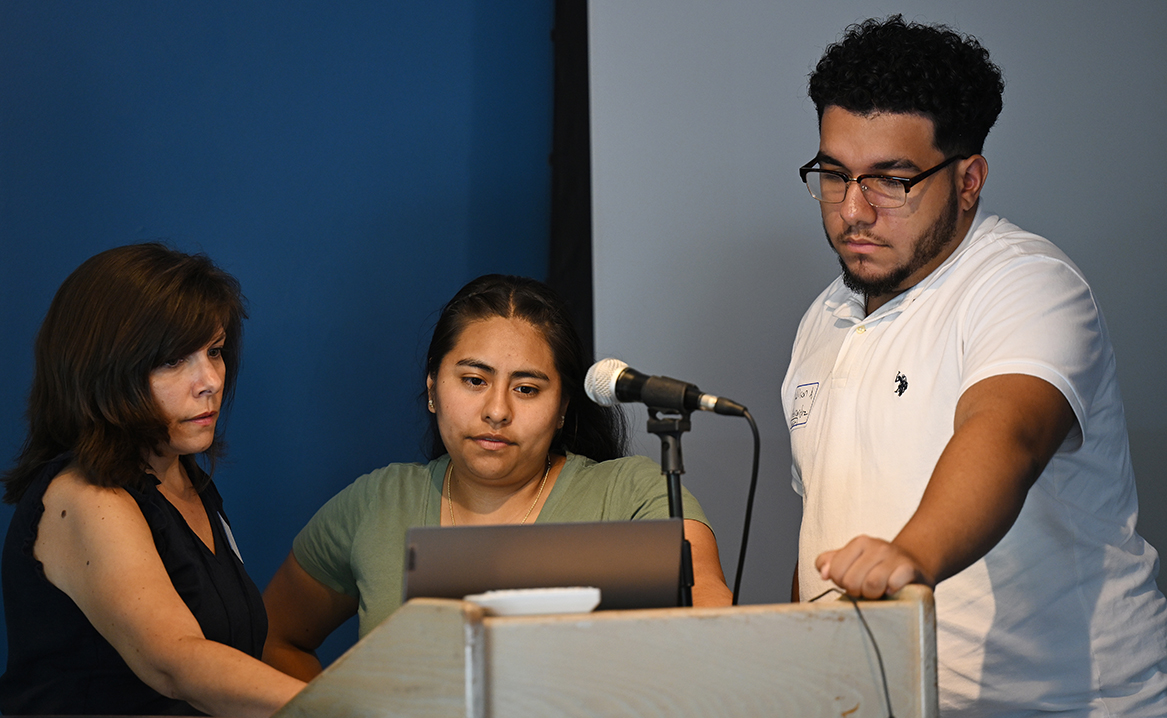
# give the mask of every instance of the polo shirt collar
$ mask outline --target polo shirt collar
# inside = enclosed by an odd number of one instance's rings
[[[958,246],[944,262],[918,283],[890,300],[870,315],[865,313],[865,297],[845,286],[841,276],[836,279],[830,288],[825,299],[825,306],[830,313],[837,318],[855,323],[878,319],[903,311],[919,296],[943,276],[951,265],[975,242],[975,238],[987,220],[997,218],[986,211],[983,201],[978,207],[969,230]]]

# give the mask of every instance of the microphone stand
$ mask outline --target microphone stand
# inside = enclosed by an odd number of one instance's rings
[[[690,412],[682,410],[679,415],[658,416],[658,411],[673,411],[666,409],[648,407],[649,419],[647,425],[648,432],[655,434],[662,440],[662,470],[666,477],[670,518],[684,520],[680,476],[684,472],[682,459],[681,434],[691,429]],[[689,541],[683,538],[681,548],[681,572],[679,584],[679,606],[692,607],[692,598],[691,589],[694,583],[691,547]]]

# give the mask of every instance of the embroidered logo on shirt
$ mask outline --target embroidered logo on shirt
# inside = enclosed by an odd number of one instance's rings
[[[895,380],[897,384],[897,388],[894,390],[897,396],[902,396],[908,388],[908,380],[904,374],[898,372]]]

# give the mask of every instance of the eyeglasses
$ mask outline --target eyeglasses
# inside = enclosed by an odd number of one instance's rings
[[[906,202],[908,193],[913,186],[956,161],[969,158],[966,156],[953,156],[933,167],[922,172],[911,178],[906,178],[877,174],[867,174],[851,177],[840,171],[822,169],[811,167],[819,161],[815,158],[799,169],[801,179],[806,184],[811,195],[820,202],[830,204],[841,203],[845,199],[848,182],[857,182],[865,199],[872,207],[889,209],[903,206]]]

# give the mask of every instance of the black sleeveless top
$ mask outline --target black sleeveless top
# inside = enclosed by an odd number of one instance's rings
[[[7,671],[0,678],[0,710],[7,714],[76,714],[203,715],[186,703],[165,697],[138,679],[111,645],[96,631],[73,601],[45,578],[42,565],[31,556],[44,506],[42,498],[50,482],[72,459],[64,454],[46,465],[24,494],[11,521],[3,549],[2,584],[9,646]],[[174,506],[152,485],[145,491],[126,489],[138,504],[152,532],[156,548],[177,592],[192,612],[207,639],[231,646],[260,659],[267,630],[267,620],[259,591],[247,575],[232,543],[222,512],[222,500],[212,482],[200,493],[214,533],[215,553],[210,552]]]

